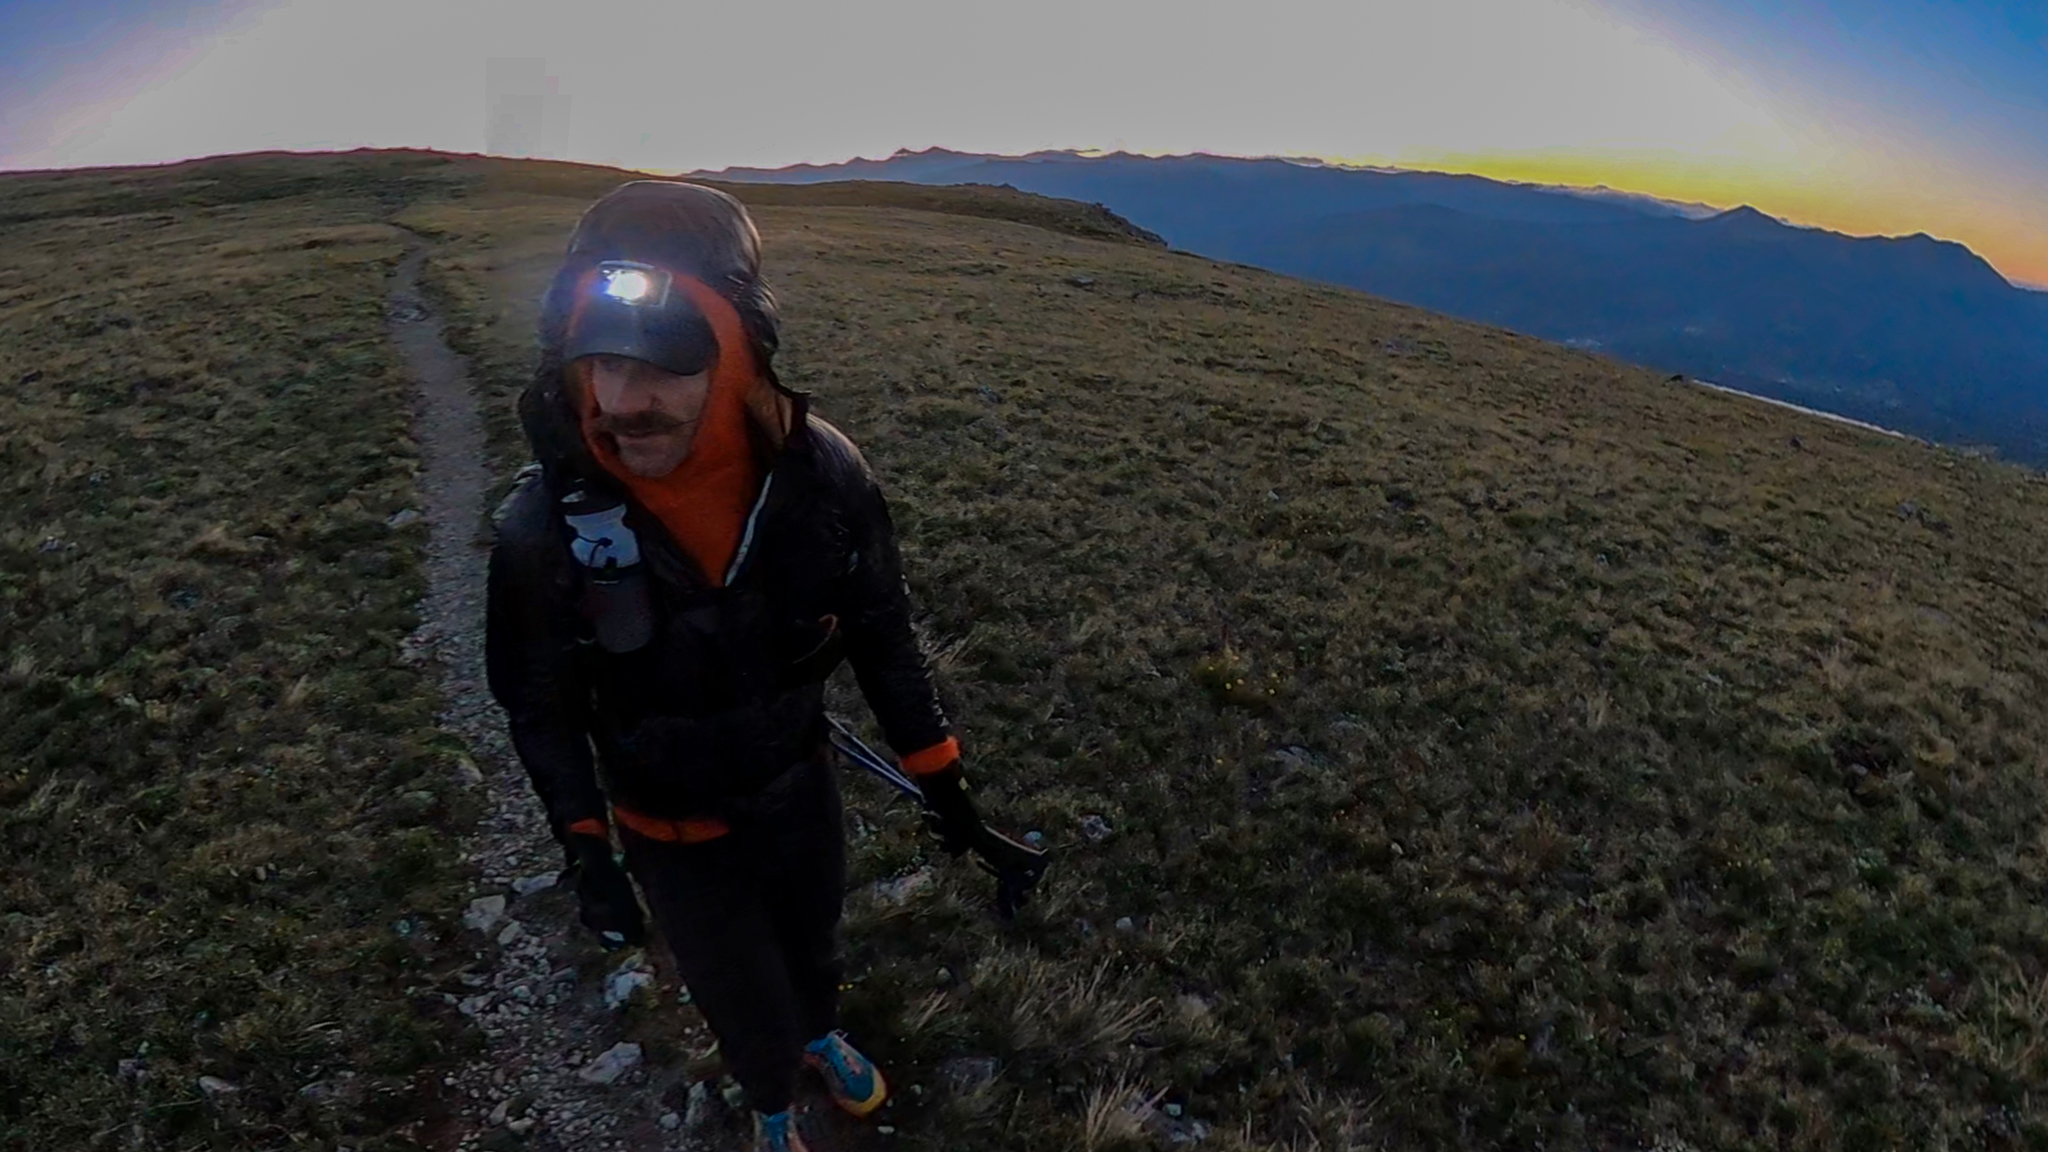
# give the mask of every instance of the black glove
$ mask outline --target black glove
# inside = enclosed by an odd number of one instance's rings
[[[916,777],[925,802],[927,826],[946,851],[955,856],[972,849],[981,867],[998,880],[997,909],[1004,920],[1012,919],[1043,876],[1050,858],[1044,850],[1019,843],[987,827],[969,799],[958,760],[940,772]]]
[[[928,829],[946,852],[956,857],[978,844],[984,823],[968,797],[960,762],[956,760],[941,771],[917,776],[915,780],[923,794],[927,808],[925,815]]]
[[[573,833],[570,838],[576,861],[573,870],[581,924],[597,934],[601,946],[608,951],[642,943],[646,937],[643,916],[631,882],[626,873],[613,858],[609,839],[584,833]]]

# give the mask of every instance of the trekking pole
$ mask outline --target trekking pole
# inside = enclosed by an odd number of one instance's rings
[[[1049,861],[1048,851],[1022,844],[989,827],[984,819],[976,830],[969,847],[976,853],[978,866],[998,880],[997,907],[1002,919],[1010,920],[1041,879]],[[845,723],[828,714],[832,743],[858,765],[919,802],[929,816],[933,814],[920,788],[907,775],[871,750]]]
[[[910,797],[923,801],[922,791],[909,777],[874,753],[840,719],[828,715],[827,720],[833,728],[832,743],[859,765]]]

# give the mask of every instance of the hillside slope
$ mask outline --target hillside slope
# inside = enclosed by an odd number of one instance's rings
[[[957,1053],[994,1052],[1008,1062],[994,1099],[946,1112],[930,1143],[1041,1148],[1106,1085],[1177,1101],[1217,1126],[1332,1146],[1644,1145],[1671,1136],[1701,1148],[1930,1146],[1999,1126],[2041,1137],[2048,861],[2041,811],[2048,596],[2041,579],[2048,487],[2026,473],[1845,429],[1514,335],[1187,255],[892,208],[803,208],[783,191],[757,209],[787,317],[785,375],[862,444],[888,484],[919,604],[976,773],[997,813],[1044,830],[1066,857],[1033,921],[1004,936],[960,908],[956,875],[934,903],[857,917],[855,1018],[885,1058],[915,1071]],[[448,291],[478,321],[473,350],[501,375],[503,409],[523,374],[533,302],[577,208],[526,199],[513,166],[493,175],[499,207],[451,205],[428,221],[449,236]],[[856,853],[864,882],[911,868],[909,841],[884,837]],[[1115,830],[1098,843],[1078,831],[1091,814]],[[959,980],[931,988],[935,960]]]
[[[1039,901],[1009,930],[985,915],[985,877],[949,861],[893,904],[873,884],[926,866],[912,814],[852,780],[849,1023],[906,1087],[896,1142],[915,1149],[1140,1146],[1130,1107],[1172,1104],[1217,1147],[1917,1148],[2048,1141],[2047,719],[2048,485],[2026,472],[1857,431],[1500,331],[1105,235],[1053,209],[972,189],[916,189],[918,201],[876,188],[750,189],[786,318],[782,374],[864,447],[889,493],[924,631],[986,805],[1010,826],[1040,829],[1062,856]],[[275,161],[321,166],[293,211],[334,212],[316,190],[344,183],[439,246],[428,271],[485,379],[500,483],[524,457],[509,410],[527,371],[538,292],[578,211],[625,172],[468,158],[409,168],[388,155]],[[29,380],[30,339],[74,281],[48,260],[0,282],[11,483],[5,553],[10,615],[33,587],[45,625],[10,642],[0,715],[53,709],[120,659],[146,659],[166,690],[220,660],[212,648],[65,646],[104,606],[53,599],[51,588],[110,585],[126,554],[39,552],[54,488],[86,499],[85,446],[104,433]],[[12,1013],[4,1132],[24,1148],[142,1120],[159,1147],[197,1140],[206,1112],[124,1112],[116,1020],[79,1000],[83,969],[50,885],[77,884],[66,836],[10,838],[0,1008]],[[299,502],[345,521],[280,542],[337,563],[392,503],[382,455],[321,450],[299,466],[359,469]],[[27,772],[0,792],[9,829],[41,828],[54,799],[101,778],[82,734],[55,746],[8,721]],[[312,1060],[276,1043],[291,1015],[219,1030],[178,1069]],[[393,829],[459,831],[461,806],[403,807],[415,780],[356,775],[318,787],[356,789]],[[312,963],[311,945],[286,938],[198,992],[162,987],[164,1026],[261,973]],[[394,669],[329,703],[396,735],[432,709],[370,704],[421,687]],[[31,249],[86,227],[112,252],[141,218],[92,223],[82,209],[0,226],[0,241]],[[143,769],[99,789],[78,833],[196,801],[147,793]],[[170,946],[111,953],[90,970],[107,995],[141,997]],[[163,410],[160,459],[201,459],[216,402]],[[225,245],[256,208],[183,207],[168,193],[146,207]],[[216,387],[258,413],[288,364],[256,363]],[[360,888],[403,910],[444,862],[420,856],[419,871]],[[996,1081],[959,1095],[939,1070],[955,1056],[997,1057]],[[191,840],[159,837],[124,850],[122,868],[189,858]],[[231,916],[263,890],[222,880],[185,898]],[[283,323],[327,296],[210,305]],[[295,601],[270,636],[322,630],[326,600]],[[91,890],[112,934],[150,911]],[[88,1125],[60,1111],[65,1082],[94,1085]],[[306,1107],[288,1094],[250,1108],[298,1130]],[[406,1004],[398,983],[361,982],[362,1009]],[[210,782],[239,763],[225,737],[200,764]],[[196,523],[230,493],[179,487]],[[871,727],[844,671],[832,707]],[[317,751],[296,752],[289,779],[319,782]],[[277,1143],[246,1124],[220,1146]],[[163,298],[197,333],[199,304]]]

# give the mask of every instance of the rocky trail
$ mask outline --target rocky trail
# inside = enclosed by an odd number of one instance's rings
[[[409,249],[390,281],[389,334],[416,382],[415,434],[422,462],[419,482],[427,524],[428,587],[409,657],[430,665],[445,694],[441,725],[462,737],[470,750],[469,783],[485,792],[483,816],[462,847],[476,888],[463,920],[473,962],[458,976],[464,993],[444,992],[483,1034],[483,1050],[446,1077],[443,1091],[452,1113],[434,1143],[450,1152],[530,1150],[534,1152],[717,1152],[746,1147],[752,1132],[729,1078],[719,1078],[713,1042],[658,946],[606,955],[575,920],[573,895],[556,884],[562,861],[485,681],[483,633],[489,525],[482,502],[491,486],[482,423],[465,362],[444,341],[441,319],[419,287],[420,270],[432,251],[426,240],[409,234]],[[804,1101],[806,1134],[835,1123],[816,1097]],[[850,1146],[820,1130],[820,1148]]]

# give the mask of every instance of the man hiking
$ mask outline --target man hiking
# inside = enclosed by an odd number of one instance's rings
[[[958,853],[984,831],[962,785],[961,754],[911,626],[908,591],[886,503],[861,452],[772,371],[778,324],[775,301],[760,276],[759,235],[742,205],[725,193],[690,183],[636,179],[600,198],[581,216],[541,307],[538,368],[518,407],[535,459],[499,510],[489,573],[486,644],[489,686],[507,713],[512,740],[569,860],[582,921],[610,948],[641,941],[644,930],[628,869],[754,1112],[762,1149],[804,1149],[791,1109],[800,1066],[815,1068],[839,1107],[866,1117],[887,1098],[884,1076],[838,1031],[839,925],[847,865],[835,757],[823,703],[825,680],[845,658],[948,850]],[[612,824],[624,848],[626,870],[612,856]]]

